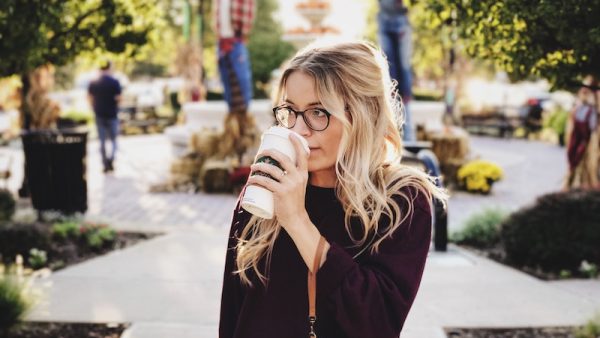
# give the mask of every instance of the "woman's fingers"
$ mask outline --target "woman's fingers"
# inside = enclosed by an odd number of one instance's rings
[[[287,173],[287,172],[273,165],[265,163],[258,163],[251,165],[251,169],[252,175],[266,175],[264,174],[270,175],[274,180],[281,181]]]
[[[295,165],[288,156],[281,152],[274,149],[266,149],[257,156],[258,159],[257,162],[261,162],[269,164],[275,166],[277,166],[278,163],[282,170],[289,172],[291,172],[296,169]],[[262,160],[265,156],[269,157],[277,162],[277,163],[273,163],[269,160]]]
[[[270,178],[264,176],[258,175],[253,175],[255,176],[250,176],[247,182],[247,185],[257,185],[263,187],[272,192],[275,192],[277,187],[278,182],[277,182]]]

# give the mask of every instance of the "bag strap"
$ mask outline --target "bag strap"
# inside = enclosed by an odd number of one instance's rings
[[[316,338],[316,334],[314,331],[314,325],[316,322],[316,275],[318,270],[320,266],[321,258],[323,251],[325,242],[325,238],[321,236],[318,244],[316,254],[314,258],[313,269],[308,271],[308,290],[309,312],[309,326],[310,324],[309,338]]]

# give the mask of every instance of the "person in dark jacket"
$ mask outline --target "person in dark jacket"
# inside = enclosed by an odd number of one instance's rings
[[[368,42],[350,42],[305,49],[294,57],[282,75],[276,97],[278,104],[274,109],[279,124],[296,132],[308,142],[310,154],[306,153],[298,139],[290,136],[298,157],[297,164],[276,150],[266,150],[259,156],[270,156],[280,163],[284,169],[265,163],[254,164],[251,171],[269,174],[272,178],[261,175],[250,176],[246,185],[259,185],[274,193],[275,215],[274,219],[262,219],[252,215],[238,205],[234,211],[226,257],[220,314],[219,334],[220,338],[285,337],[307,337],[311,328],[318,337],[398,338],[417,293],[431,241],[432,214],[431,197],[446,198],[445,192],[436,187],[428,175],[399,163],[402,141],[395,116],[398,102],[393,96],[392,84],[383,54]],[[316,275],[316,323],[309,322],[309,277]]]
[[[118,104],[122,90],[120,83],[111,73],[112,65],[110,61],[106,61],[100,68],[100,74],[99,78],[92,82],[88,88],[88,96],[93,107],[100,145],[100,151],[102,158],[105,173],[115,170],[113,164],[117,148],[117,138],[119,131],[118,108]],[[110,154],[107,155],[105,143],[107,139],[110,139],[112,145]]]

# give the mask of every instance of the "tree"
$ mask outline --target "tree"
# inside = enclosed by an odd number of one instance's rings
[[[597,22],[600,15],[600,0],[581,0],[571,1],[566,6],[565,2],[536,0],[530,1],[512,0],[427,0],[427,8],[436,13],[442,22],[449,19],[452,11],[456,11],[458,32],[464,40],[467,52],[474,57],[491,60],[498,66],[505,70],[513,81],[535,76],[548,79],[554,88],[569,88],[588,75],[600,79],[600,27]]]
[[[282,62],[291,56],[294,50],[289,43],[282,41],[282,28],[280,23],[275,20],[274,15],[278,6],[276,0],[257,0],[257,12],[253,29],[250,36],[248,47],[251,62],[254,85],[255,96],[260,97],[267,96],[266,87],[271,78],[271,72],[281,66]]]
[[[0,78],[16,74],[21,75],[23,102],[27,102],[27,95],[33,81],[44,76],[35,76],[34,72],[41,67],[47,69],[46,65],[62,66],[72,61],[83,52],[92,52],[100,50],[118,54],[134,55],[139,47],[145,44],[152,28],[155,11],[154,2],[142,0],[5,0],[0,2]],[[21,107],[22,114],[27,117],[33,113],[26,104]],[[40,91],[43,95],[46,91]]]

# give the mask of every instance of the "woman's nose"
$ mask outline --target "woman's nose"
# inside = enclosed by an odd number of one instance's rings
[[[312,132],[312,131],[305,122],[302,115],[298,115],[294,127],[292,127],[292,130],[304,137],[309,136]]]

